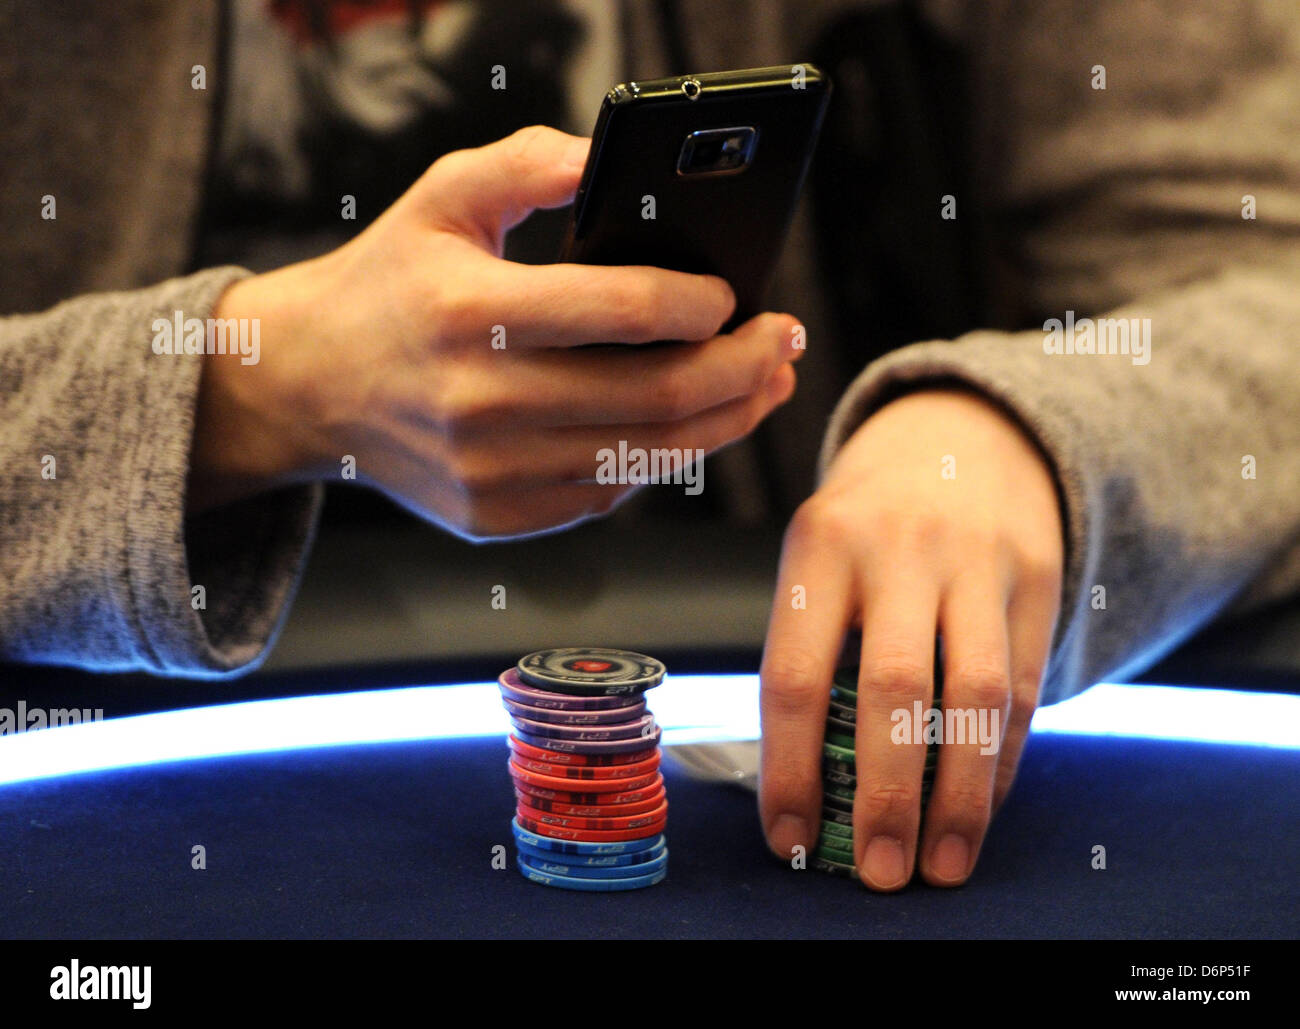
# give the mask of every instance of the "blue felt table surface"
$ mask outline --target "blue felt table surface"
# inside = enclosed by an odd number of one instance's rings
[[[515,869],[509,824],[513,798],[503,740],[482,738],[346,747],[191,762],[0,787],[0,936],[23,938],[263,938],[512,937],[517,939],[683,937],[764,938],[1056,937],[1076,938],[1295,937],[1300,906],[1300,751],[1042,734],[1031,737],[1016,789],[990,832],[976,874],[961,890],[938,890],[918,884],[897,895],[876,895],[852,882],[786,866],[768,854],[762,841],[753,797],[733,787],[700,783],[668,769],[670,877],[660,885],[634,893],[578,894],[527,883]],[[191,869],[191,847],[205,847],[207,870]],[[509,867],[493,869],[493,846],[507,846]],[[1093,846],[1106,847],[1107,869],[1092,869]]]

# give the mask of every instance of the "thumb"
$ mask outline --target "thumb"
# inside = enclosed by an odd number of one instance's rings
[[[591,141],[540,125],[524,128],[501,140],[482,147],[452,152],[433,164],[416,186],[422,208],[437,222],[477,240],[498,254],[504,233],[522,221],[535,209],[560,207],[571,202],[578,185]]]

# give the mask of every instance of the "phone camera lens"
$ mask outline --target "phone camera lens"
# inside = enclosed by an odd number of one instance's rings
[[[698,80],[692,79],[684,79],[681,85],[682,92],[688,99],[693,100],[697,99],[701,92],[701,85]]]

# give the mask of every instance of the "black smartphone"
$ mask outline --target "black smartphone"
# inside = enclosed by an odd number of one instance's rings
[[[609,90],[602,104],[561,259],[570,262],[609,265],[651,265],[680,271],[715,274],[730,282],[738,300],[728,329],[759,313],[785,239],[820,130],[831,90],[829,81],[810,63],[626,82]]]

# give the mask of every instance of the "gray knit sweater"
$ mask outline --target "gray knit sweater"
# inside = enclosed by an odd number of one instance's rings
[[[1043,694],[1048,702],[1150,661],[1211,619],[1296,593],[1300,578],[1300,13],[1290,0],[1040,0],[929,0],[926,15],[973,56],[977,105],[975,183],[998,228],[992,262],[996,289],[1034,319],[1107,314],[1150,320],[1149,362],[1121,355],[1047,354],[1042,331],[989,332],[906,347],[865,369],[836,407],[822,445],[822,462],[899,385],[956,379],[994,397],[1015,414],[1048,454],[1065,498],[1068,561],[1060,627]],[[0,92],[6,113],[0,134],[0,590],[0,658],[205,676],[241,672],[263,658],[284,618],[312,537],[320,489],[295,489],[187,520],[183,496],[199,369],[197,360],[153,355],[151,321],[179,310],[202,319],[240,268],[183,275],[201,193],[214,89],[191,89],[192,66],[214,68],[215,18],[210,4],[125,0],[73,18],[56,5],[17,0],[0,7]],[[694,54],[703,68],[781,63],[800,53],[841,0],[792,3],[682,0]],[[799,312],[810,327],[810,346],[831,346],[803,222],[798,222],[772,305]],[[629,65],[641,76],[669,72],[645,5],[628,1]],[[191,607],[192,584],[205,585],[207,610]],[[42,218],[44,197],[56,198],[57,218]],[[1104,610],[1091,603],[1097,585],[1107,588]]]

